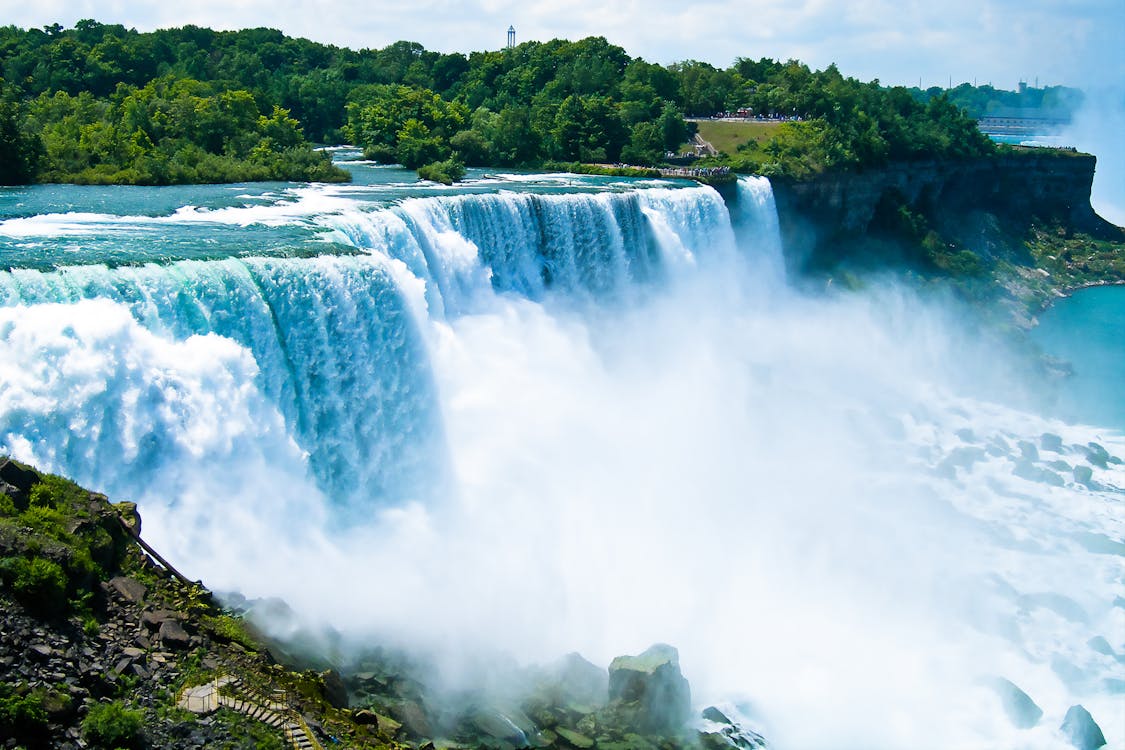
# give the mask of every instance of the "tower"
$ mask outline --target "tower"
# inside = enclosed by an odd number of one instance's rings
[[[511,49],[515,47],[515,30],[513,25],[510,25],[507,34],[507,48]]]

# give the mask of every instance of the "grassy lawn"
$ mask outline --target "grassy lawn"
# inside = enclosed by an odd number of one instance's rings
[[[738,146],[753,141],[759,145],[763,144],[771,138],[780,122],[754,122],[701,121],[697,123],[699,132],[702,137],[720,151],[732,155],[737,153]]]

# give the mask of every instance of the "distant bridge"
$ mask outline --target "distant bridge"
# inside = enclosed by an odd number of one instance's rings
[[[979,131],[989,135],[1046,135],[1058,133],[1071,123],[1069,119],[1056,117],[985,116],[977,120]]]

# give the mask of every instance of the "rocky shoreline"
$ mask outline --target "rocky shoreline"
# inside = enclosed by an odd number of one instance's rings
[[[256,604],[225,610],[201,584],[189,582],[148,554],[139,541],[141,520],[133,504],[111,505],[106,497],[0,456],[0,748],[106,748],[192,749],[197,748],[458,748],[591,750],[754,749],[767,746],[763,738],[713,706],[692,716],[690,687],[681,673],[676,648],[659,643],[638,656],[621,656],[605,670],[573,654],[548,667],[531,669],[520,677],[530,687],[521,700],[501,699],[482,692],[458,696],[438,695],[426,685],[426,673],[402,654],[376,647],[366,649],[343,668],[329,668],[292,652],[292,644],[272,641],[240,614]],[[47,585],[11,571],[35,568],[60,572],[64,578]]]

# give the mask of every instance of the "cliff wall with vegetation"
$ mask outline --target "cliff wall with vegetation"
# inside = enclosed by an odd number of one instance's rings
[[[803,275],[837,277],[876,270],[898,269],[927,278],[948,278],[975,302],[1001,302],[1028,323],[1030,313],[1054,296],[1072,287],[1125,279],[1125,231],[1101,219],[1089,205],[1096,157],[1067,150],[1008,149],[991,156],[962,160],[900,162],[869,170],[827,172],[802,179],[778,178],[773,179],[781,229],[791,272]]]

